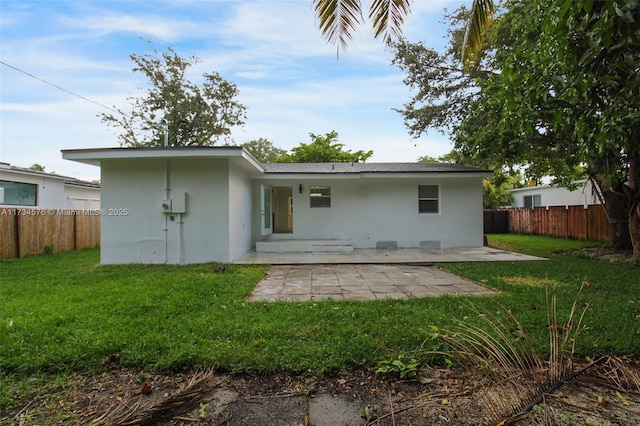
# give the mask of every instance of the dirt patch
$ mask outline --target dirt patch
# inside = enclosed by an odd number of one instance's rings
[[[96,375],[76,375],[67,390],[61,394],[29,396],[20,407],[8,413],[6,424],[32,424],[30,413],[36,406],[49,407],[45,417],[58,425],[60,419],[67,419],[68,424],[245,425],[364,425],[368,424],[391,425],[468,425],[489,424],[496,396],[483,390],[489,383],[482,374],[470,374],[453,369],[424,368],[416,380],[400,380],[375,374],[369,371],[356,370],[334,376],[246,375],[229,376],[212,372],[180,375],[151,374],[119,369]],[[628,382],[626,387],[612,387],[596,375],[586,380],[572,382],[544,396],[543,402],[534,406],[517,424],[640,425],[640,393],[631,391],[634,385]],[[640,371],[636,360],[627,360],[628,367]],[[135,422],[150,413],[158,416],[146,417],[147,423]]]
[[[630,250],[618,250],[607,247],[587,247],[585,248],[558,253],[562,255],[568,255],[582,258],[597,259],[613,263],[624,263],[640,265],[638,259],[633,257],[633,252]]]

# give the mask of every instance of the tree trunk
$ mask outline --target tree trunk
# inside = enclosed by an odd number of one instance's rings
[[[630,208],[628,198],[621,194],[608,190],[604,190],[602,194],[604,201],[603,207],[611,227],[611,244],[614,249],[621,250],[627,250],[632,248],[632,242],[629,223],[630,215]]]
[[[630,237],[633,247],[633,256],[636,258],[640,258],[640,203],[636,202],[632,208],[629,213],[629,225]]]
[[[627,184],[627,194],[630,200],[629,223],[630,238],[633,246],[633,256],[636,258],[640,258],[640,151],[636,151],[634,155],[629,155],[629,176]]]

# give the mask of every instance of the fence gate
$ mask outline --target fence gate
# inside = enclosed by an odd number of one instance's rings
[[[509,215],[508,211],[504,210],[484,210],[484,234],[492,234],[509,233]]]

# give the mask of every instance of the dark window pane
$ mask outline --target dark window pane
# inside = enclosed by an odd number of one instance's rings
[[[331,207],[331,198],[329,197],[311,197],[310,200],[310,207]]]
[[[331,207],[331,187],[327,186],[309,186],[310,196],[310,207]]]
[[[419,188],[419,199],[429,198],[430,199],[437,199],[438,197],[438,186],[436,185],[420,185]]]
[[[419,200],[419,213],[438,213],[438,200]]]

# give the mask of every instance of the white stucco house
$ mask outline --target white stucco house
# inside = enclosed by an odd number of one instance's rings
[[[70,177],[44,172],[28,168],[19,167],[0,162],[0,207],[9,208],[63,209],[80,210],[92,210],[100,208],[100,184],[85,181]]]
[[[566,188],[548,185],[549,184],[519,188],[511,190],[513,207],[526,207],[530,208],[537,207],[560,206],[583,205],[585,208],[590,205],[600,204],[600,201],[591,182],[587,180],[576,181],[577,189],[571,191]]]
[[[490,171],[450,164],[432,163],[293,163],[261,164],[241,147],[159,148],[118,148],[62,150],[63,158],[101,167],[102,206],[101,263],[181,263],[231,262],[253,249],[270,251],[269,241],[284,239],[299,243],[295,250],[306,251],[305,241],[328,241],[327,246],[317,245],[316,250],[332,250],[331,241],[348,241],[350,248],[442,248],[483,246],[482,178],[490,175]]]

